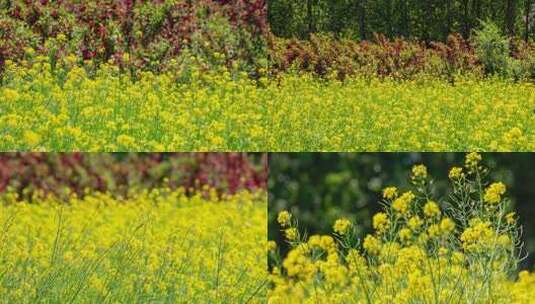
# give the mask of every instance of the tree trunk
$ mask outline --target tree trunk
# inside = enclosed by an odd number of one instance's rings
[[[480,0],[474,0],[473,3],[473,16],[476,18],[472,18],[475,20],[473,21],[476,21],[482,18],[482,5]],[[474,25],[476,24],[472,24],[472,28]]]
[[[385,32],[388,37],[392,37],[394,33],[393,34],[392,19],[392,1],[390,0],[386,0],[385,7],[386,30]]]
[[[524,23],[525,21],[524,38],[525,42],[528,42],[529,38],[530,24],[530,16],[531,4],[531,0],[525,0],[524,2],[525,6],[524,19],[525,17]]]
[[[307,32],[307,36],[310,36],[314,29],[314,22],[312,12],[312,1],[314,0],[307,0],[307,19],[308,23]]]
[[[408,1],[410,0],[403,0],[402,3],[403,3],[402,12],[402,21],[403,25],[402,26],[403,36],[407,38],[410,36],[410,19]]]
[[[366,23],[365,19],[366,11],[366,5],[365,0],[358,0],[358,9],[359,27],[360,39],[362,40],[366,40]]]
[[[470,0],[464,0],[463,3],[463,19],[462,34],[463,38],[467,39],[469,37],[470,27],[470,18],[468,10],[468,1]]]
[[[423,40],[427,43],[431,40],[432,27],[433,8],[433,4],[431,0],[429,0],[425,1],[423,24],[424,24]]]
[[[513,37],[515,34],[515,28],[516,8],[516,0],[507,0],[506,9],[505,23],[506,27],[506,32],[508,36]]]
[[[446,19],[444,32],[444,36],[443,38],[445,42],[451,32],[452,20],[452,5],[451,0],[446,0]]]

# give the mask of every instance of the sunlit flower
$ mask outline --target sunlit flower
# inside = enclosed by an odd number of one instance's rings
[[[288,211],[284,210],[278,213],[277,219],[278,223],[283,227],[289,226],[291,222],[291,215]]]
[[[387,188],[383,189],[383,198],[388,199],[392,199],[396,197],[397,195],[397,188],[395,187],[385,187]]]
[[[467,153],[465,160],[465,165],[468,170],[472,172],[476,170],[482,158],[480,154],[476,152],[472,152],[468,154]]]
[[[484,198],[483,196],[484,201],[490,204],[498,204],[501,200],[501,196],[505,193],[506,189],[505,185],[501,182],[497,182],[492,184],[485,189]]]
[[[445,235],[449,234],[453,232],[455,228],[455,223],[452,219],[448,218],[443,218],[440,223],[440,229],[441,233]]]
[[[427,178],[427,168],[425,165],[421,164],[420,164],[412,167],[412,179],[415,180],[419,180]]]
[[[423,211],[425,215],[426,216],[430,218],[440,216],[441,212],[439,207],[436,202],[432,201],[428,201],[424,206]]]
[[[363,243],[363,248],[369,253],[373,255],[379,254],[381,247],[380,241],[371,235],[367,235],[364,240]]]
[[[463,169],[460,167],[452,167],[450,170],[449,175],[449,179],[454,180],[458,180],[464,177]]]
[[[388,215],[383,212],[379,212],[374,215],[372,219],[373,228],[380,233],[385,232],[388,227],[389,223]]]
[[[423,222],[423,221],[419,216],[415,215],[409,219],[407,224],[412,231],[417,231],[422,226]]]
[[[338,234],[343,236],[343,235],[347,234],[348,231],[351,226],[352,225],[350,221],[346,219],[339,219],[335,221],[333,228],[334,232],[338,233]]]
[[[24,132],[24,138],[26,142],[27,143],[31,146],[34,146],[40,143],[41,139],[41,137],[36,133],[32,131],[29,130]]]
[[[112,302],[122,302],[126,297],[134,301],[142,298],[139,287],[148,290],[153,301],[160,302],[168,301],[170,290],[181,290],[180,299],[186,302],[196,302],[201,294],[203,301],[218,302],[220,296],[212,292],[213,288],[206,276],[216,269],[221,281],[233,284],[221,284],[218,289],[230,303],[240,302],[244,294],[252,293],[265,278],[267,273],[264,261],[266,254],[265,239],[267,231],[266,218],[267,198],[264,194],[247,192],[221,197],[205,197],[199,194],[186,195],[183,190],[155,189],[148,191],[132,189],[129,197],[117,198],[112,194],[87,192],[84,197],[70,197],[67,201],[50,196],[40,198],[36,197],[29,203],[25,201],[0,206],[0,223],[6,223],[16,212],[17,220],[13,222],[5,235],[8,242],[2,243],[2,252],[6,254],[0,261],[3,281],[20,282],[8,290],[0,283],[2,301],[17,303],[32,303],[37,296],[44,302],[54,302],[57,294],[86,303],[99,302],[103,297]],[[67,288],[62,282],[78,282],[85,274],[84,287],[76,290]],[[43,281],[56,283],[47,285],[47,293],[40,292],[39,286]],[[263,302],[265,296],[260,295],[251,297],[252,302]],[[275,254],[276,244],[271,240],[266,246]],[[98,266],[94,271],[88,271],[89,265]],[[58,227],[59,216],[62,221]]]
[[[288,240],[290,241],[294,241],[296,240],[298,236],[298,232],[297,229],[292,227],[293,228],[288,228],[284,230],[285,235]]]
[[[404,193],[393,201],[392,206],[393,209],[401,214],[406,214],[409,208],[410,204],[415,197],[415,195],[410,191]]]
[[[399,236],[401,241],[407,241],[412,237],[412,233],[410,229],[406,228],[402,228],[399,232]]]
[[[274,271],[272,281],[273,286],[268,292],[269,301],[275,303],[304,302],[349,303],[353,302],[372,303],[413,303],[435,298],[464,302],[467,296],[479,302],[495,302],[528,303],[535,295],[531,291],[535,285],[535,276],[522,272],[516,282],[510,275],[518,261],[517,254],[520,247],[515,237],[518,232],[513,212],[503,216],[500,208],[481,208],[485,202],[470,199],[484,194],[485,189],[465,187],[465,183],[473,183],[483,176],[471,174],[463,175],[461,169],[449,177],[455,181],[455,191],[461,198],[452,197],[450,201],[444,203],[447,207],[442,212],[437,202],[428,200],[421,208],[411,191],[393,198],[392,204],[383,204],[383,210],[372,217],[372,224],[375,231],[361,239],[330,237],[323,235],[313,235],[306,239],[290,243],[291,248],[282,265],[286,272]],[[337,220],[334,225],[335,235],[339,235],[350,225],[344,220]],[[480,280],[486,280],[495,287],[488,293],[478,293]],[[431,197],[427,189],[422,189],[422,197]],[[500,196],[504,194],[496,185],[494,190]],[[465,286],[461,292],[456,290],[459,285]],[[366,294],[370,289],[375,292]],[[468,202],[463,200],[467,196]]]
[[[273,251],[275,251],[277,249],[277,245],[275,241],[268,241],[267,244],[267,250],[268,252]]]

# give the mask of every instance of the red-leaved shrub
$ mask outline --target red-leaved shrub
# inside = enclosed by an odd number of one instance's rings
[[[147,189],[167,186],[172,188],[183,187],[188,191],[201,191],[205,185],[216,189],[220,193],[234,193],[242,189],[254,190],[265,189],[267,174],[267,158],[265,154],[228,153],[56,153],[2,153],[0,157],[0,193],[9,190],[18,193],[19,198],[31,199],[34,194],[53,194],[60,197],[72,193],[82,196],[86,190],[107,192],[120,196],[127,196],[132,189]]]

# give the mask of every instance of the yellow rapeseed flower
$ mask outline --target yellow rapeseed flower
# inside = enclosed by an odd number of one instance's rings
[[[288,211],[284,210],[278,213],[277,220],[279,224],[283,227],[289,226],[291,222],[291,215]]]
[[[428,201],[424,206],[423,211],[425,216],[431,218],[435,217],[440,216],[441,212],[439,207],[437,203],[433,201]]]
[[[395,187],[385,187],[387,188],[383,189],[383,198],[388,199],[394,199],[397,195],[397,188]]]
[[[343,236],[343,235],[347,234],[347,233],[350,228],[352,224],[348,219],[343,218],[341,219],[337,219],[334,224],[333,227],[334,232],[338,233],[338,234]]]
[[[274,241],[271,240],[267,242],[267,250],[268,252],[275,251],[277,249],[277,245],[275,241]]]
[[[505,185],[501,182],[497,182],[492,184],[485,189],[483,200],[488,203],[492,205],[494,204],[498,204],[501,200],[501,196],[505,193],[506,189]]]
[[[465,167],[470,171],[468,172],[473,172],[477,169],[482,158],[480,154],[476,152],[470,152],[472,153],[467,154],[465,158]]]
[[[452,167],[450,171],[449,172],[449,176],[448,174],[449,179],[453,180],[455,181],[460,179],[464,177],[463,168],[459,167]]]
[[[117,143],[122,146],[127,147],[134,147],[135,145],[135,139],[132,137],[124,134],[117,136]]]
[[[292,227],[293,228],[288,228],[284,230],[285,236],[289,241],[293,241],[297,240],[298,236],[298,232],[297,229]]]
[[[374,229],[379,233],[384,233],[388,227],[389,225],[389,220],[387,214],[383,212],[379,212],[374,215],[372,219],[372,224]]]
[[[379,240],[377,240],[374,236],[370,235],[367,235],[364,239],[363,243],[363,247],[369,254],[376,255],[380,252],[381,248],[381,244]]]
[[[443,235],[447,235],[451,233],[455,230],[455,223],[452,219],[448,218],[443,218],[440,223],[440,230]]]
[[[34,197],[31,203],[24,201],[0,205],[0,226],[10,222],[10,229],[4,235],[8,241],[2,243],[2,251],[5,255],[0,260],[3,281],[21,283],[6,290],[4,284],[0,284],[1,302],[12,303],[32,303],[37,297],[44,302],[57,302],[57,295],[83,303],[100,303],[104,297],[111,302],[143,302],[145,287],[154,302],[167,302],[171,292],[179,292],[180,301],[189,303],[196,302],[219,303],[222,296],[230,303],[240,302],[246,293],[251,297],[251,303],[266,303],[266,289],[262,287],[266,279],[265,248],[267,228],[267,198],[265,193],[246,191],[223,197],[204,197],[201,193],[186,195],[184,189],[171,190],[167,189],[139,190],[131,189],[129,197],[117,198],[107,193],[88,192],[82,197],[73,196],[65,199],[50,197]],[[214,285],[205,275],[214,273],[216,268],[219,282],[218,293],[213,293]],[[80,280],[85,274],[84,287],[72,289],[64,287]],[[47,292],[36,293],[43,282],[56,282],[47,286]],[[89,272],[88,267],[97,267]]]
[[[417,231],[422,226],[423,222],[423,221],[419,216],[415,215],[408,220],[407,224],[409,228],[413,231]]]
[[[440,236],[440,226],[437,224],[433,224],[429,226],[427,232],[430,238],[435,238]]]
[[[2,93],[3,93],[3,97],[2,99],[8,102],[14,102],[19,98],[20,94],[15,90],[9,88],[5,88],[7,89],[4,89]],[[0,94],[1,97],[2,95],[2,94]]]
[[[41,139],[40,135],[30,130],[28,130],[24,132],[24,139],[28,145],[33,146],[35,146],[40,143]]]
[[[421,164],[420,164],[412,167],[412,179],[415,180],[421,180],[427,178],[427,168],[425,165]]]
[[[412,233],[410,229],[406,228],[402,228],[399,232],[399,236],[401,241],[405,242],[409,240],[412,236]]]
[[[409,208],[410,204],[415,197],[415,195],[410,191],[404,193],[393,201],[392,206],[393,209],[399,213],[403,215],[407,213]]]

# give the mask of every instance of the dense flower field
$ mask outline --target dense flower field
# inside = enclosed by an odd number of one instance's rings
[[[0,233],[0,292],[3,303],[67,302],[74,303],[128,303],[147,302],[170,303],[260,303],[266,300],[266,262],[264,249],[266,230],[266,198],[264,192],[245,192],[220,198],[214,195],[204,198],[200,195],[186,197],[183,190],[161,189],[141,192],[135,197],[125,200],[117,200],[106,194],[93,193],[82,199],[73,197],[66,203],[60,203],[54,198],[44,199],[38,203],[12,202],[13,196],[7,193],[1,197],[0,224],[3,228]]]
[[[334,80],[321,81],[309,76],[288,76],[282,78],[271,99],[269,131],[266,142],[270,150],[287,151],[431,151],[463,151],[477,149],[492,151],[502,151],[533,150],[535,141],[535,85],[528,83],[516,83],[491,78],[483,80],[467,77],[458,78],[453,85],[442,80],[421,78],[411,81],[401,81],[358,78],[347,79],[342,82]]]
[[[3,139],[0,145],[0,150],[103,151],[194,151],[241,150],[256,151],[267,147],[264,143],[266,120],[269,116],[265,93],[246,75],[232,78],[230,73],[222,71],[203,74],[193,69],[191,81],[180,83],[173,72],[160,74],[142,73],[137,82],[114,66],[102,66],[94,77],[90,77],[84,69],[77,66],[54,71],[45,57],[39,57],[27,67],[13,64],[7,66],[4,84],[0,89],[0,135]]]
[[[333,233],[329,235],[313,235],[309,237],[299,229],[298,222],[288,211],[280,211],[277,220],[291,248],[284,258],[280,257],[276,243],[272,241],[268,243],[271,272],[271,288],[268,295],[270,303],[499,303],[532,303],[534,298],[535,276],[527,271],[517,272],[517,265],[524,254],[520,238],[521,228],[507,198],[505,183],[488,181],[488,169],[481,164],[481,154],[471,153],[466,156],[464,167],[452,167],[448,175],[451,182],[452,194],[446,198],[438,198],[433,195],[433,184],[424,165],[414,165],[410,177],[411,189],[404,191],[393,186],[383,189],[382,211],[373,216],[373,233],[361,237],[356,224],[349,218],[338,219],[333,225]]]
[[[282,75],[273,79],[250,80],[246,75],[233,75],[225,71],[201,73],[193,69],[189,80],[181,80],[173,73],[142,73],[137,80],[121,74],[117,67],[104,65],[95,76],[88,75],[84,68],[75,67],[53,70],[45,58],[38,57],[26,67],[8,64],[3,85],[0,89],[0,134],[3,138],[0,150],[107,151],[196,151],[200,150],[295,151],[339,150],[350,151],[432,150],[441,151],[478,149],[487,150],[533,150],[534,134],[535,85],[528,83],[520,83],[494,78],[458,77],[453,84],[441,80],[422,77],[410,81],[370,78],[349,78],[343,81],[318,79],[310,75]]]

